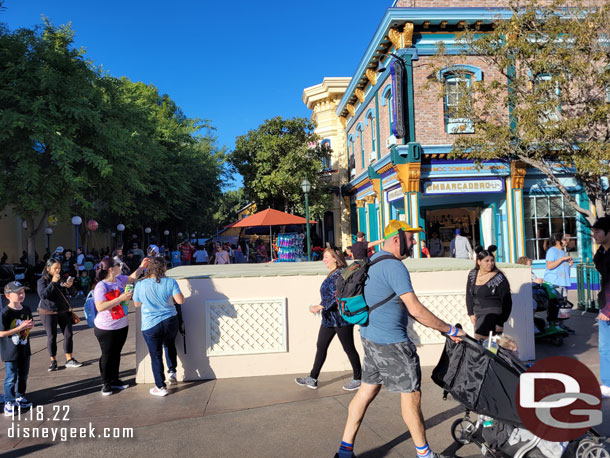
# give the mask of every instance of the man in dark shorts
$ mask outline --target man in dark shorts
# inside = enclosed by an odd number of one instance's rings
[[[365,233],[360,231],[356,234],[357,241],[353,243],[352,247],[352,251],[353,259],[363,259],[368,258],[368,250],[378,245],[383,243],[383,240],[379,240],[374,242],[367,242]]]
[[[370,313],[368,325],[361,327],[362,342],[365,354],[362,369],[362,385],[349,405],[348,416],[340,448],[335,457],[348,458],[353,457],[353,443],[367,409],[378,393],[383,383],[390,392],[400,392],[402,415],[416,447],[416,458],[438,458],[443,457],[431,451],[427,442],[423,416],[421,410],[421,368],[415,345],[408,339],[407,328],[409,314],[421,324],[446,334],[455,340],[460,340],[458,336],[464,335],[463,331],[441,320],[420,303],[412,288],[409,272],[401,260],[409,256],[416,241],[414,235],[421,228],[413,228],[404,222],[392,220],[384,230],[384,243],[381,250],[370,258],[392,255],[397,259],[386,259],[370,267],[365,285],[364,294],[369,305],[379,303],[393,295],[394,297]]]

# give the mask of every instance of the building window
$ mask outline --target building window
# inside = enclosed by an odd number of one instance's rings
[[[453,134],[474,133],[474,127],[471,119],[459,116],[458,112],[466,106],[470,106],[470,96],[468,90],[471,85],[471,75],[467,74],[446,74],[444,81],[444,96],[446,127],[446,133]]]
[[[330,139],[325,139],[321,142],[321,146],[326,150],[328,154],[322,158],[322,171],[326,171],[331,169],[331,144]]]
[[[377,158],[376,151],[376,118],[372,112],[367,115],[367,124],[370,125],[371,135],[371,144],[370,163]]]
[[[535,77],[533,83],[534,94],[542,100],[546,100],[550,101],[549,106],[542,111],[539,117],[539,121],[542,123],[559,121],[560,117],[560,100],[559,102],[560,91],[556,82],[553,82],[551,75],[545,74],[540,74]]]
[[[576,212],[562,195],[546,195],[542,196],[524,196],[524,217],[526,244],[526,255],[533,259],[545,259],[549,244],[550,235],[557,233],[566,234],[568,238],[567,251],[577,256],[578,251],[577,242],[577,216]]]
[[[361,166],[363,170],[365,166],[364,141],[364,138],[363,127],[361,123],[360,122],[356,129],[358,133],[358,137],[360,138],[360,142],[361,162]]]
[[[355,141],[352,133],[348,138],[348,165],[349,175],[352,179],[355,175],[355,170],[356,166],[355,161]]]

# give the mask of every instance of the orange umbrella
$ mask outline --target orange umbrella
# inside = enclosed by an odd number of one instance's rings
[[[298,224],[305,224],[306,220],[305,218],[272,209],[266,209],[242,219],[232,224],[231,227],[248,227],[271,226]],[[315,221],[310,221],[310,223],[315,223]]]
[[[279,226],[295,224],[306,224],[307,220],[302,217],[290,214],[269,208],[265,210],[256,213],[240,220],[232,224],[231,227],[250,227],[269,226],[270,234],[270,251],[273,256],[272,239],[271,226]],[[315,223],[315,221],[310,221],[310,223]]]

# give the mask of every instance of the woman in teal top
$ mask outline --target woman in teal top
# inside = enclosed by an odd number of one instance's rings
[[[552,236],[549,244],[551,246],[546,253],[546,268],[544,276],[544,281],[553,285],[561,293],[563,297],[567,297],[567,290],[571,284],[570,277],[570,268],[574,262],[570,256],[565,251],[568,241],[566,237],[562,234],[557,233]]]
[[[178,321],[176,308],[174,302],[181,305],[185,300],[175,279],[165,277],[166,265],[165,259],[161,257],[152,257],[149,263],[144,279],[136,284],[133,297],[134,305],[141,308],[141,329],[148,348],[151,359],[151,364],[156,386],[150,389],[151,394],[157,396],[164,396],[168,394],[165,382],[163,361],[162,356],[164,345],[166,349],[166,357],[168,365],[169,384],[177,383],[176,373],[177,361],[177,355],[175,341],[178,331]]]

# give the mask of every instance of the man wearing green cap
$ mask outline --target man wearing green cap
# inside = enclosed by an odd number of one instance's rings
[[[383,383],[390,392],[400,392],[402,415],[416,446],[417,458],[438,458],[443,457],[431,451],[426,438],[423,416],[421,410],[421,370],[416,348],[409,338],[407,328],[409,314],[421,324],[448,335],[457,341],[464,332],[438,318],[421,304],[413,290],[409,273],[402,260],[409,256],[416,242],[414,233],[422,232],[420,228],[414,228],[403,222],[392,219],[384,230],[384,242],[380,251],[371,257],[371,262],[378,257],[392,255],[396,259],[386,259],[371,266],[368,271],[368,278],[363,292],[368,304],[386,303],[370,311],[368,324],[361,327],[362,342],[365,354],[362,369],[362,384],[349,406],[348,417],[339,451],[335,456],[341,458],[351,458],[353,454],[353,443],[367,409],[378,393]]]

